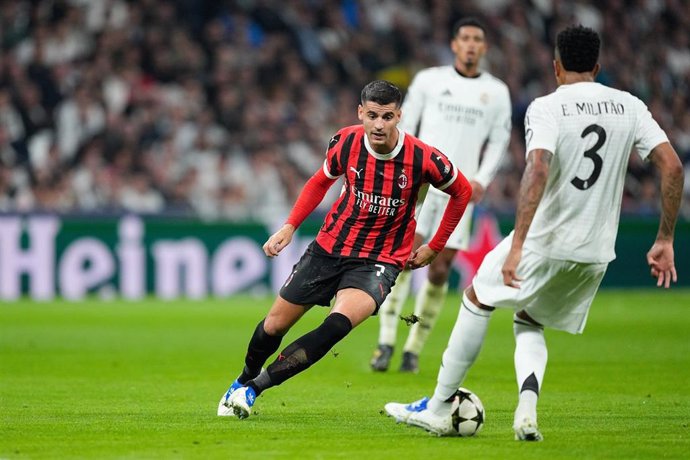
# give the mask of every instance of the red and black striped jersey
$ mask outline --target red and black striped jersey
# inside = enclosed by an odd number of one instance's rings
[[[316,239],[317,243],[329,253],[345,257],[359,257],[392,264],[403,267],[411,253],[416,225],[415,210],[420,188],[427,183],[443,191],[457,179],[459,172],[444,154],[413,136],[399,131],[399,141],[393,151],[385,155],[377,153],[370,147],[362,125],[356,125],[341,129],[330,141],[323,170],[327,177],[334,179],[344,175],[343,191],[328,213]]]

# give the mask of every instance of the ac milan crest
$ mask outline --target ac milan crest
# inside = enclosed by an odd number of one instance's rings
[[[408,178],[403,172],[398,178],[397,182],[398,186],[402,189],[404,189],[407,187],[408,183]]]

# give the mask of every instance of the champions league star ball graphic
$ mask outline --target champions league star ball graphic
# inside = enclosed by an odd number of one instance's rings
[[[456,393],[452,406],[451,420],[453,428],[461,437],[467,437],[472,436],[479,432],[483,426],[485,418],[485,414],[482,402],[474,393],[465,388],[459,388]]]

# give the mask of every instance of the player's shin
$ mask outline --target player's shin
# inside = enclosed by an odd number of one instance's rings
[[[352,330],[352,324],[346,316],[336,312],[329,315],[319,327],[299,338],[289,345],[281,352],[276,360],[272,363],[256,378],[247,382],[247,386],[253,387],[257,396],[266,389],[278,385],[311,366],[323,357],[334,345],[345,337]]]
[[[516,344],[514,358],[517,382],[519,391],[519,400],[515,415],[516,424],[527,417],[536,424],[537,417],[536,406],[544,375],[548,357],[543,328],[525,321],[515,316],[514,321],[514,332]]]
[[[258,376],[262,367],[266,361],[278,348],[282,340],[282,336],[272,336],[266,333],[264,326],[264,319],[257,326],[250,340],[245,358],[245,365],[243,370],[238,379],[239,383],[244,384],[248,381]]]
[[[487,331],[491,312],[481,308],[470,301],[466,294],[464,294],[457,319],[451,334],[447,348],[444,352],[437,380],[437,385],[433,396],[429,403],[429,409],[439,414],[445,411],[450,411],[450,405],[449,401],[463,381],[469,369],[475,361],[479,353]]]

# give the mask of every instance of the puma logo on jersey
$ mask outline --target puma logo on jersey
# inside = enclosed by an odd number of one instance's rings
[[[352,171],[356,174],[357,178],[360,179],[360,174],[363,169],[358,170],[351,166],[350,169]]]
[[[341,134],[335,134],[330,140],[328,146],[328,150],[332,149],[338,142],[341,137]]]

